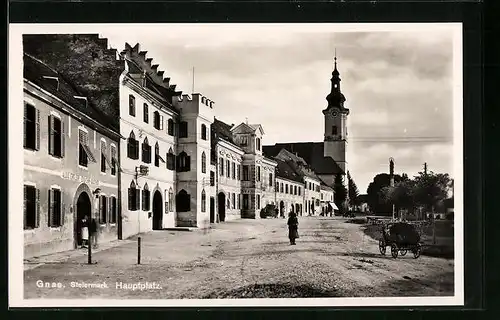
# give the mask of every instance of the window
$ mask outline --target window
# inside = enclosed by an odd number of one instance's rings
[[[316,192],[320,192],[320,186],[318,185],[316,185]]]
[[[332,126],[332,135],[337,135],[338,133],[338,131],[337,126]]]
[[[88,166],[88,162],[89,160],[92,162],[96,162],[96,161],[88,146],[88,133],[82,130],[79,130],[79,165],[86,167]]]
[[[207,128],[205,124],[202,124],[201,127],[201,139],[206,140],[207,140]]]
[[[320,204],[320,203],[319,199],[316,199],[316,206],[319,206]]]
[[[101,195],[99,198],[99,223],[102,224],[106,224],[107,222],[107,212],[108,207],[107,198],[105,195]]]
[[[116,174],[116,168],[117,164],[116,155],[116,148],[113,144],[111,147],[111,175],[115,176]]]
[[[160,157],[161,159],[159,151],[159,146],[158,142],[156,142],[155,147],[155,160],[154,165],[157,167],[159,167]]]
[[[231,163],[232,167],[232,179],[236,179],[236,164],[233,162]]]
[[[242,136],[241,139],[241,143],[239,143],[243,146],[247,146],[248,144],[248,138],[246,136]]]
[[[185,121],[183,121],[179,123],[179,138],[184,138],[188,137],[188,123]]]
[[[142,162],[147,163],[151,163],[151,155],[152,149],[150,145],[149,144],[147,137],[146,137],[143,142],[142,145]]]
[[[299,185],[298,190],[298,195],[301,196],[301,188]]]
[[[155,111],[153,114],[153,124],[155,129],[159,130],[163,130],[163,116],[160,115],[158,111]]]
[[[173,152],[172,148],[170,147],[168,152],[167,155],[167,169],[171,170],[175,170],[175,154]]]
[[[235,209],[236,207],[236,196],[234,192],[231,196],[232,198],[232,209]]]
[[[219,159],[219,168],[220,176],[224,176],[224,160],[221,156]]]
[[[247,165],[243,165],[243,179],[244,181],[248,181],[250,180],[249,177],[249,166]]]
[[[226,174],[227,178],[230,178],[230,172],[231,174],[230,169],[231,169],[230,164],[230,160],[226,160]]]
[[[294,195],[297,195],[297,186],[294,186]]]
[[[215,186],[215,172],[211,171],[210,174],[210,186]]]
[[[241,165],[238,164],[237,167],[237,180],[240,180],[241,178]]]
[[[59,227],[63,225],[62,202],[62,195],[60,189],[53,188],[49,189],[48,200],[49,205],[48,220],[48,227]]]
[[[230,202],[231,204],[231,193],[228,193],[227,199],[226,204],[227,202],[227,208],[230,209],[231,207]]]
[[[249,195],[247,194],[243,194],[243,207],[244,211],[246,209],[250,209],[249,206]]]
[[[64,147],[65,143],[64,134],[64,124],[60,118],[53,116],[55,115],[49,115],[49,137],[48,141],[49,145],[48,146],[49,154],[55,157],[62,158],[64,155]]]
[[[143,120],[145,123],[149,123],[149,117],[148,106],[145,102],[143,105]]]
[[[168,210],[169,212],[173,212],[173,192],[171,187],[169,190],[168,198],[169,206]]]
[[[260,209],[261,205],[261,198],[259,194],[257,194],[256,207],[256,209]]]
[[[260,138],[256,138],[256,149],[259,150],[261,149],[261,140]]]
[[[135,117],[136,112],[135,107],[135,97],[133,95],[129,95],[129,115]]]
[[[177,171],[180,172],[185,172],[190,171],[190,156],[188,156],[183,150],[177,157]]]
[[[168,119],[167,124],[167,131],[168,135],[173,136],[174,136],[174,123],[172,119]]]
[[[273,185],[273,174],[271,173],[269,173],[269,186],[272,187]]]
[[[324,196],[323,197],[323,192],[321,195],[321,200],[323,200]]]
[[[260,166],[256,166],[256,181],[261,181],[261,170]]]
[[[134,211],[139,210],[140,206],[140,196],[139,192],[140,190],[136,188],[134,181],[132,181],[128,190],[128,208],[130,211]]]
[[[40,190],[33,186],[24,185],[24,229],[31,229],[38,228],[40,219],[39,215],[40,211]]]
[[[288,194],[288,184],[286,184],[285,187],[285,193]]]
[[[117,220],[117,198],[115,197],[110,197],[110,212],[109,221],[111,224],[115,224]]]
[[[25,103],[24,106],[24,148],[32,150],[39,150],[40,144],[40,111],[32,105]]]
[[[205,152],[202,152],[201,159],[201,163],[202,169],[201,167],[202,173],[206,173],[206,156]]]
[[[139,143],[135,138],[133,131],[132,130],[131,132],[128,139],[127,140],[127,154],[128,158],[136,160],[140,159],[139,158]]]
[[[177,194],[176,199],[176,211],[179,212],[186,212],[190,211],[190,195],[184,190],[182,190]]]
[[[106,171],[106,142],[102,140],[100,141],[101,153],[101,172],[105,173]]]
[[[201,212],[206,212],[206,195],[205,190],[202,190],[201,197]]]
[[[312,185],[310,181],[309,184],[309,190],[312,190]]]
[[[237,209],[241,209],[241,203],[240,202],[241,194],[238,194],[237,201]]]
[[[149,211],[150,209],[150,192],[148,186],[146,182],[142,191],[142,210],[145,211]]]

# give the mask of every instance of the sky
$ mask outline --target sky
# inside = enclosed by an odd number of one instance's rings
[[[232,25],[196,27],[192,25],[132,27],[98,28],[98,33],[109,40],[110,47],[122,50],[127,42],[132,45],[140,42],[140,49],[147,53],[177,88],[185,93],[193,92],[193,67],[194,71],[194,90],[215,101],[215,117],[229,124],[238,124],[245,121],[262,124],[265,132],[262,144],[267,145],[282,142],[322,142],[324,133],[324,121],[322,110],[326,108],[335,51],[341,80],[341,88],[346,98],[345,106],[351,110],[348,120],[348,164],[349,170],[361,193],[365,193],[368,185],[376,174],[388,171],[389,157],[395,158],[395,174],[407,173],[410,177],[422,171],[425,161],[430,171],[453,174],[453,33],[447,28],[412,28],[395,31],[371,30],[366,28],[362,31],[350,32],[338,27],[310,28],[281,25],[277,26],[261,25],[244,26]]]

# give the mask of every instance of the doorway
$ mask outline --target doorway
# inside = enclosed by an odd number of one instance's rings
[[[285,209],[285,205],[283,201],[280,201],[280,206],[279,204],[280,210],[280,216],[284,217],[285,211],[284,213]]]
[[[215,221],[215,201],[214,197],[210,197],[210,223],[214,223]]]
[[[220,222],[224,222],[225,220],[226,199],[225,193],[221,192],[218,195],[218,210],[219,218]]]
[[[86,192],[81,192],[77,200],[76,209],[76,220],[74,224],[75,228],[75,232],[76,246],[77,247],[82,245],[82,236],[81,232],[82,226],[82,221],[86,215],[90,220],[91,214],[91,200],[89,196]]]
[[[158,190],[154,192],[153,199],[153,222],[152,220],[153,226],[153,230],[161,230],[162,228],[162,222],[163,212],[162,207],[163,203],[161,194]]]

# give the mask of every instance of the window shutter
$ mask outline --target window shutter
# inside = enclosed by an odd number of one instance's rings
[[[61,157],[64,157],[65,155],[65,125],[64,121],[61,120]]]
[[[53,206],[53,194],[52,189],[49,189],[48,192],[48,212],[47,219],[48,227],[51,227],[52,225]]]
[[[24,202],[23,219],[23,224],[24,228],[26,228],[27,208],[27,189],[25,185],[24,188]],[[25,109],[26,111],[26,108]]]
[[[35,149],[38,150],[40,149],[40,112],[37,108],[36,111],[36,144]]]
[[[40,190],[38,189],[36,189],[36,202],[35,206],[36,210],[35,219],[35,228],[37,228],[39,227],[40,217]]]
[[[49,115],[48,120],[49,120],[48,127],[49,136],[48,143],[48,150],[50,155],[54,155],[54,119],[53,115]]]
[[[142,205],[142,210],[144,211],[148,210],[146,208],[146,192],[143,188],[142,193],[142,198],[143,196]]]
[[[164,117],[162,114],[160,117],[160,130],[163,130],[164,128]]]
[[[140,210],[141,206],[140,208],[140,190],[138,189],[136,189],[136,199],[135,199],[136,201],[135,206],[136,210]]]
[[[64,195],[62,191],[60,193],[61,208],[60,215],[60,225],[62,226],[64,225],[65,217],[65,210]]]
[[[27,137],[26,129],[27,121],[27,111],[28,109],[26,103],[24,105],[24,128],[23,132],[24,134],[24,138],[23,147],[26,147]]]

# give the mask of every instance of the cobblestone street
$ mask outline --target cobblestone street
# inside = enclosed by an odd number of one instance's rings
[[[453,296],[454,260],[425,256],[415,259],[411,254],[393,259],[389,252],[385,257],[379,253],[378,241],[363,233],[363,225],[350,223],[341,218],[301,217],[299,221],[299,238],[296,246],[290,246],[287,237],[286,219],[239,220],[222,223],[208,232],[198,231],[155,231],[141,236],[142,244],[141,264],[137,266],[137,241],[133,238],[92,254],[96,264],[88,265],[85,252],[62,255],[53,261],[47,260],[41,265],[24,272],[24,298],[122,298],[145,299],[214,298],[332,297],[415,296]],[[38,280],[47,283],[60,283],[60,288],[41,288],[36,285]],[[106,287],[96,288],[82,288],[84,283],[106,283]],[[127,286],[139,283],[148,283],[143,290]]]

